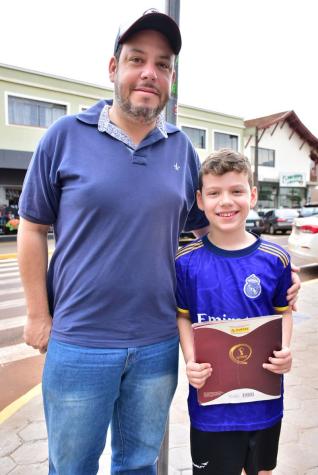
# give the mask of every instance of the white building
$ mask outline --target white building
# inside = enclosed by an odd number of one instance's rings
[[[299,207],[307,201],[314,201],[318,200],[317,166],[318,162],[318,140],[302,123],[294,111],[287,111],[268,116],[245,121],[245,153],[251,160],[253,167],[255,166],[255,156],[256,140],[258,147],[258,174],[259,208],[292,207]]]

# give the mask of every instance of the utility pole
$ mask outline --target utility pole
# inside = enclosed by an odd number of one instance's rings
[[[166,107],[166,120],[172,124],[176,124],[177,120],[178,95],[178,57],[175,64],[175,80],[172,86],[171,91],[171,95]],[[168,15],[179,25],[180,15],[180,0],[166,0],[165,13]]]
[[[256,125],[255,130],[255,143],[254,162],[254,178],[253,176],[254,185],[257,189],[258,191],[258,184],[259,186],[258,177],[258,146],[259,142],[258,135],[258,128]]]
[[[178,92],[178,58],[176,58],[175,69],[175,80],[172,86],[171,91],[171,95],[166,107],[166,120],[173,124],[177,123]],[[161,448],[157,464],[157,471],[158,475],[168,475],[169,446],[169,418],[168,416],[164,439]],[[180,17],[180,0],[166,0],[165,5],[165,13],[168,15],[179,25]]]

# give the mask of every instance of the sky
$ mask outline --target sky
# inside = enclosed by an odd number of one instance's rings
[[[250,119],[293,109],[306,127],[318,138],[318,101],[317,34],[318,0],[180,0],[180,22],[183,44],[179,59],[179,102],[185,104]],[[0,63],[6,64],[109,87],[108,66],[119,25],[128,23],[138,17],[147,9],[153,7],[165,11],[165,0],[43,0],[0,0]]]

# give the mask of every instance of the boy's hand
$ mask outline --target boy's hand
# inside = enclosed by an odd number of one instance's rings
[[[210,376],[212,372],[212,368],[210,363],[203,363],[199,364],[192,360],[188,360],[186,367],[186,371],[188,379],[190,384],[197,389],[201,388],[205,383],[206,379]]]
[[[300,270],[300,268],[291,263],[291,267],[292,273],[291,272],[292,282],[292,286],[288,289],[287,294],[287,300],[292,309],[292,310],[296,311],[297,309],[296,302],[298,297],[298,293],[301,286],[301,282],[299,277],[298,274]]]
[[[274,357],[269,357],[269,363],[265,363],[263,364],[263,368],[273,372],[273,373],[280,374],[286,373],[290,371],[292,364],[292,357],[291,352],[289,348],[285,347],[278,351],[274,351]]]

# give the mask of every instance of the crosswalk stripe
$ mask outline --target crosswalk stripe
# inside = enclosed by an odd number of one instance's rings
[[[16,272],[2,273],[1,274],[0,280],[4,280],[8,277],[19,276],[19,272],[17,270]]]
[[[24,326],[26,320],[26,316],[24,315],[22,316],[21,316],[0,320],[0,331],[16,328],[18,328]]]
[[[0,263],[0,268],[3,264],[4,265],[7,263],[15,263],[13,262],[17,263],[17,258],[7,258],[9,259],[1,260]]]
[[[21,360],[27,358],[40,355],[39,351],[32,348],[23,343],[15,345],[0,348],[0,365],[15,361]]]
[[[0,309],[7,309],[17,307],[25,306],[25,299],[23,298],[19,299],[13,299],[0,302]]]
[[[19,278],[14,278],[10,279],[6,279],[2,280],[0,278],[0,285],[3,285],[1,286],[8,284],[17,283],[21,283],[21,279]]]
[[[22,293],[23,291],[23,287],[19,286],[19,287],[10,288],[8,289],[4,289],[0,290],[0,296],[4,295],[8,295],[18,293]]]
[[[12,263],[6,264],[8,263],[1,263],[0,261],[0,271],[8,269],[16,269],[18,268],[18,264],[16,263]]]

